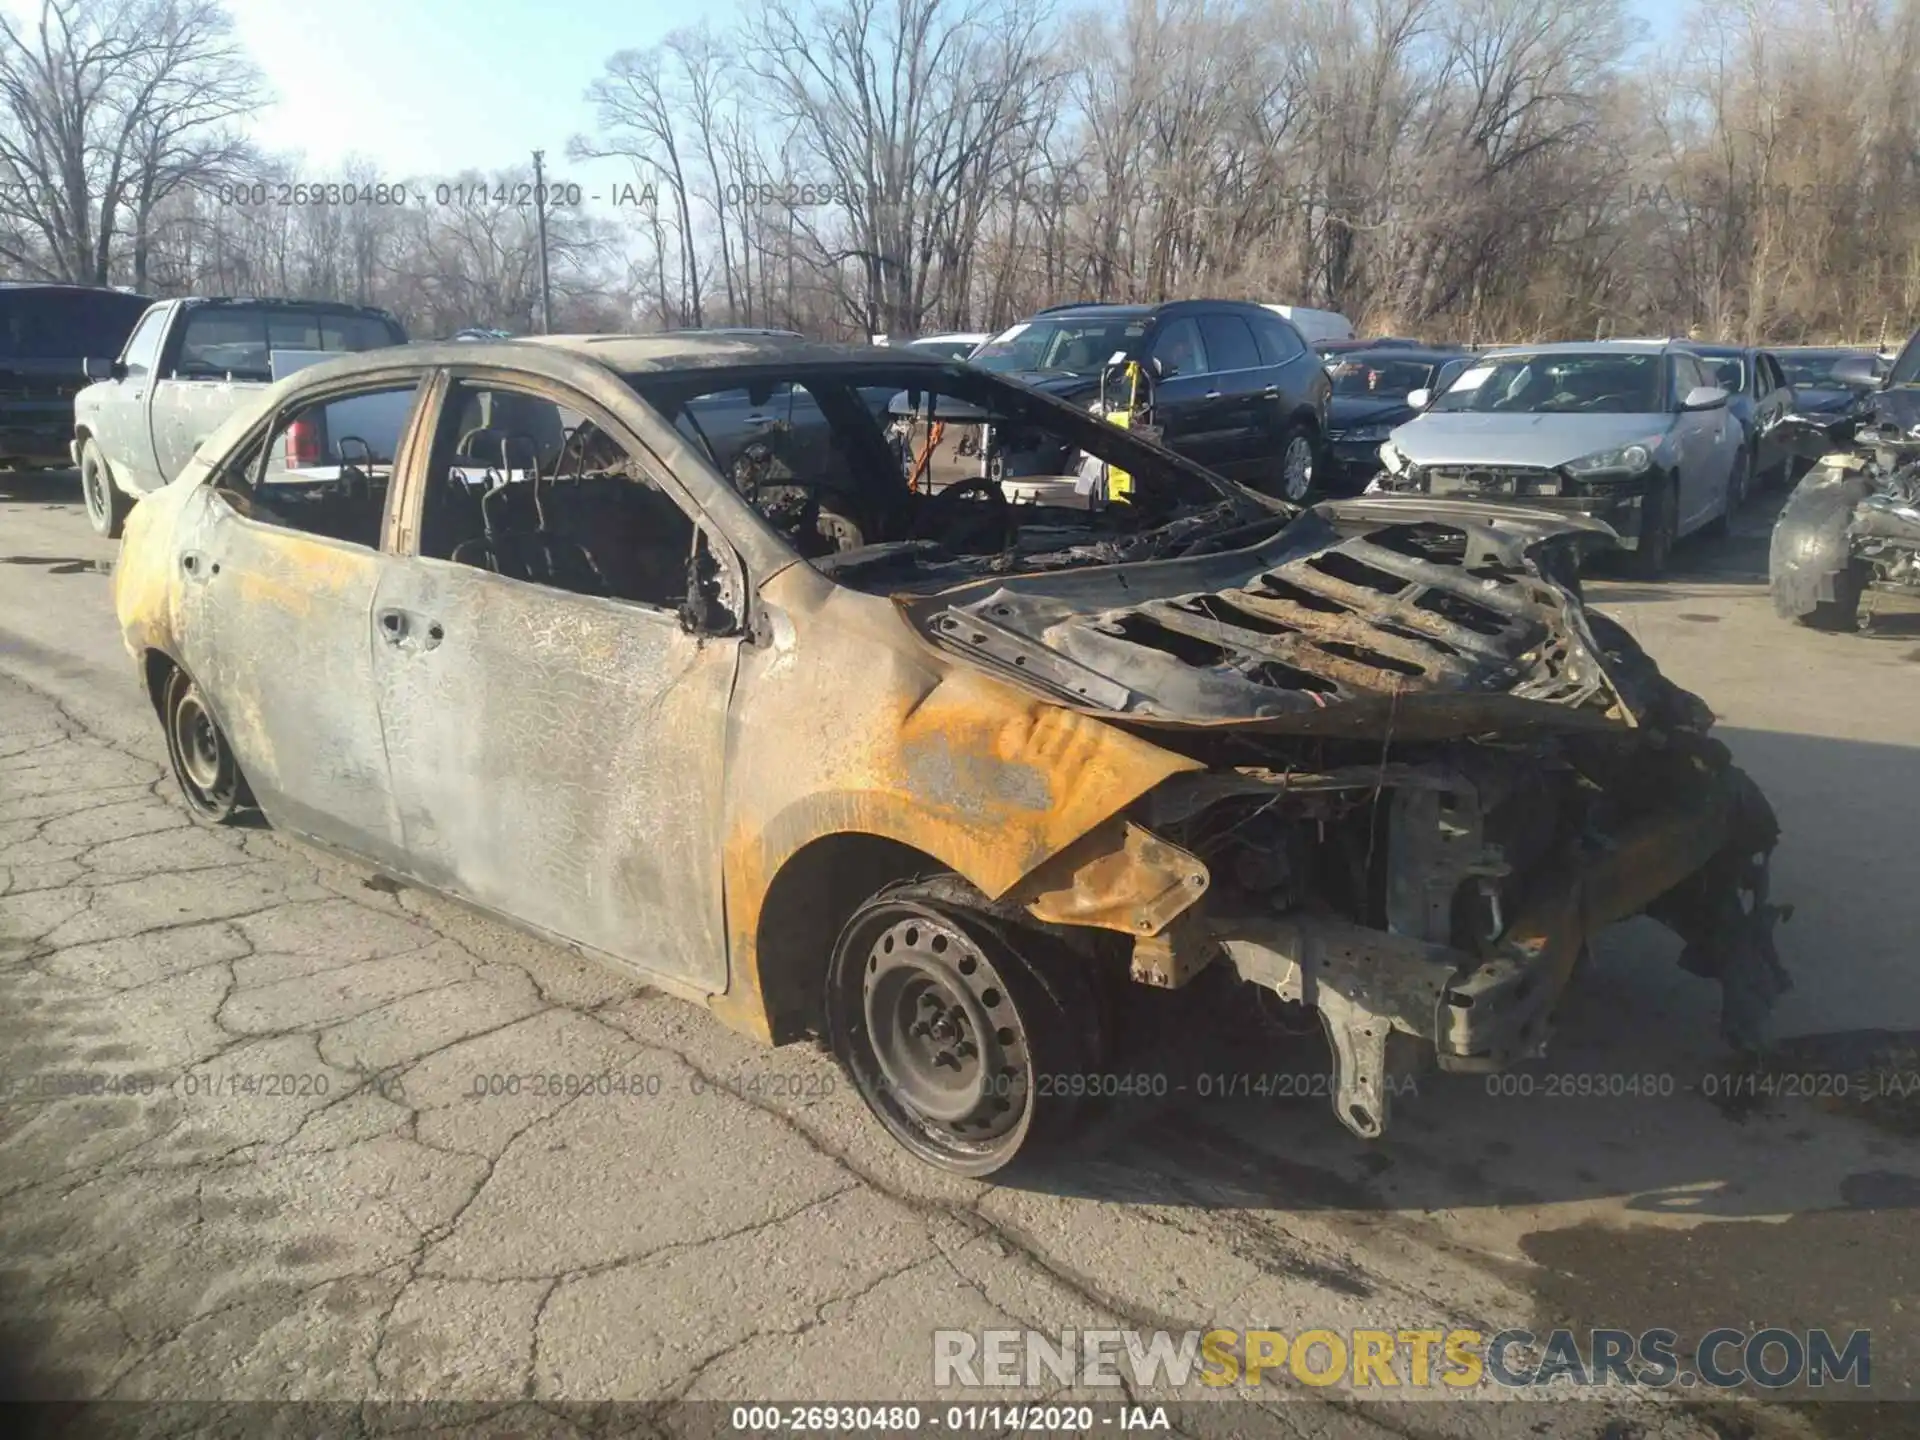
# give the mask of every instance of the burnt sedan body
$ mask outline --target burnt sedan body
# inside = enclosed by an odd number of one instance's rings
[[[188,809],[214,824],[256,805],[274,825],[633,969],[767,1043],[823,1034],[889,1133],[931,1164],[984,1175],[1071,1126],[1087,1087],[1059,1077],[1113,1073],[1112,999],[1125,988],[1151,1009],[1190,984],[1318,1012],[1331,1045],[1337,1117],[1368,1137],[1388,1122],[1388,1034],[1449,1069],[1491,1070],[1535,1054],[1592,932],[1645,911],[1686,938],[1685,966],[1723,985],[1723,1031],[1751,1045],[1785,976],[1771,947],[1765,872],[1776,829],[1765,801],[1712,737],[1705,704],[1668,683],[1622,629],[1586,611],[1553,556],[1605,528],[1576,517],[1474,501],[1347,500],[1304,510],[1241,488],[1078,407],[954,361],[761,337],[545,337],[390,349],[314,366],[275,386],[130,515],[114,590],[126,643],[156,709]],[[1073,465],[1020,504],[989,478],[925,494],[864,395],[890,385],[934,422],[948,403]],[[771,428],[723,464],[699,430],[703,397],[742,389],[753,400],[800,387],[827,422],[824,441]],[[1103,464],[1133,477],[1126,504],[1077,487]]]
[[[1866,355],[1843,363],[1842,380],[1865,390],[1850,413],[1837,416],[1797,416],[1782,431],[1810,467],[1776,520],[1770,546],[1769,583],[1777,614],[1817,629],[1848,630],[1870,623],[1863,603],[1874,592],[1920,597],[1920,332],[1915,332],[1877,388],[1863,389],[1878,367]]]

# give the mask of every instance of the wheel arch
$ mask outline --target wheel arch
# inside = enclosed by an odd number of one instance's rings
[[[760,902],[751,955],[736,955],[732,996],[751,974],[769,1041],[778,1045],[797,1040],[821,1027],[824,990],[833,946],[848,919],[859,906],[892,883],[950,871],[954,868],[929,852],[895,838],[864,831],[837,831],[818,836],[802,845],[778,867]]]
[[[184,667],[167,652],[157,647],[147,647],[142,657],[142,674],[149,698],[157,716],[165,723],[164,704],[164,689],[172,675],[177,672],[184,672]]]

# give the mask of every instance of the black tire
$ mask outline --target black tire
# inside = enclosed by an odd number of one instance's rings
[[[1080,1107],[1064,1078],[1083,1073],[1100,1048],[1096,1034],[1102,1008],[1084,976],[1049,937],[992,910],[977,893],[953,876],[883,890],[856,910],[843,929],[829,963],[825,1008],[830,1045],[869,1109],[899,1144],[929,1165],[963,1176],[982,1177],[1031,1159],[1070,1131]]]
[[[1677,496],[1674,482],[1662,478],[1647,492],[1642,505],[1641,528],[1636,549],[1629,553],[1627,567],[1630,573],[1641,579],[1654,580],[1664,577],[1669,566],[1677,529]]]
[[[125,519],[132,506],[132,499],[119,490],[112,479],[110,472],[94,441],[90,438],[82,444],[80,470],[82,490],[89,522],[95,532],[108,540],[121,537]]]
[[[1701,533],[1710,538],[1723,538],[1729,533],[1732,519],[1754,493],[1757,483],[1756,461],[1754,455],[1743,446],[1736,454],[1729,476],[1724,512],[1701,528]]]
[[[182,669],[171,672],[162,691],[161,717],[166,736],[170,764],[190,815],[198,822],[210,826],[229,824],[253,801],[230,746],[196,683]]]
[[[1319,448],[1315,431],[1309,424],[1297,423],[1288,429],[1282,437],[1272,492],[1294,504],[1305,504],[1313,498],[1317,485],[1316,471],[1319,467]]]
[[[1813,629],[1830,632],[1850,632],[1858,629],[1860,604],[1866,587],[1866,576],[1863,567],[1854,562],[1833,576],[1834,601],[1817,601],[1810,612],[1798,617],[1798,623]]]
[[[1760,484],[1757,453],[1743,448],[1736,458],[1736,464],[1730,477],[1727,515],[1729,519],[1736,513],[1756,494]]]

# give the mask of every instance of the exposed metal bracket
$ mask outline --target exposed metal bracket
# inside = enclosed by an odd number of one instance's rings
[[[1387,1049],[1389,1032],[1396,1029],[1430,1042],[1441,1032],[1443,995],[1469,958],[1448,947],[1370,929],[1331,917],[1290,915],[1220,924],[1222,947],[1242,978],[1272,988],[1281,998],[1310,1005],[1320,1012],[1334,1055],[1334,1105],[1338,1120],[1364,1139],[1378,1138],[1388,1119]]]

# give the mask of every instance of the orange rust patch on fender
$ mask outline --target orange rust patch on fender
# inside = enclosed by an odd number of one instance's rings
[[[736,1028],[765,1038],[771,1027],[764,1009],[758,942],[765,897],[782,866],[807,843],[835,833],[877,836],[910,846],[956,872],[991,898],[999,898],[1042,864],[1172,774],[1203,768],[1201,763],[1150,743],[1094,717],[1061,708],[964,666],[953,665],[929,689],[901,684],[891,696],[892,730],[877,713],[856,744],[841,734],[808,746],[787,735],[777,756],[759,739],[729,761],[742,781],[723,856],[730,961],[730,992],[709,1002],[717,1016]],[[843,709],[834,718],[843,727],[858,721]]]

